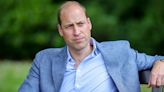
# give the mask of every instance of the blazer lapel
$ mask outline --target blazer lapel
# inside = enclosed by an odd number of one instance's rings
[[[66,63],[67,57],[66,48],[67,47],[63,48],[59,54],[58,53],[57,57],[54,57],[54,59],[52,63],[52,74],[55,88],[55,92],[59,92],[61,85],[63,80],[66,67]]]
[[[122,66],[120,62],[119,64],[120,60],[118,58],[118,52],[115,52],[117,48],[114,48],[111,44],[111,47],[109,43],[108,44],[104,44],[104,45],[100,43],[97,43],[97,46],[101,53],[104,59],[104,63],[105,63],[108,74],[110,75],[114,82],[116,86],[119,91],[120,92],[128,92],[128,87],[125,86],[123,81],[124,81],[121,75],[121,68]]]

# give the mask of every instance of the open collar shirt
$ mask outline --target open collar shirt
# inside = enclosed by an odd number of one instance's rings
[[[103,58],[101,54],[97,48],[96,45],[95,41],[92,37],[90,45],[94,46],[93,47],[93,51],[85,58],[84,58],[77,68],[76,70],[75,67],[74,68],[76,62],[71,56],[70,52],[69,51],[67,47],[67,53],[68,57],[67,59],[66,70],[64,76],[64,77],[60,91],[61,92],[118,92],[116,87],[113,81],[108,73],[107,73]]]

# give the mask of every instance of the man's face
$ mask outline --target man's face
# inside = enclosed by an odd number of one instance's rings
[[[80,7],[76,5],[71,5],[73,6],[70,6],[62,10],[61,13],[60,17],[61,21],[61,25],[58,26],[58,29],[60,34],[64,39],[69,48],[69,49],[74,50],[81,50],[90,46],[91,32],[91,24],[89,18],[86,17],[84,10]]]

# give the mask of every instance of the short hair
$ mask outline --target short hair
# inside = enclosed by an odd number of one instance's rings
[[[74,4],[80,6],[84,11],[87,18],[88,16],[87,15],[86,8],[78,2],[76,1],[67,1],[63,3],[59,8],[57,15],[57,20],[59,25],[61,25],[61,21],[60,17],[62,9],[66,6],[68,6]]]

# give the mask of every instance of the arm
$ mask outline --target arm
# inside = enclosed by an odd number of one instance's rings
[[[155,62],[152,69],[149,82],[148,86],[151,87],[156,87],[163,86],[164,84],[164,60],[159,60]]]
[[[36,59],[34,59],[34,61],[28,75],[26,79],[23,83],[19,89],[19,91],[17,92],[39,92],[39,61],[36,57]]]
[[[152,71],[151,72],[148,86],[151,87],[158,87],[164,85],[164,57],[162,56],[156,56],[158,55],[154,56],[150,56],[143,53],[138,53],[137,51],[133,50],[132,49],[133,57],[135,57],[135,61],[136,61],[138,68],[139,72],[140,70],[151,69],[152,67]]]
[[[151,87],[158,87],[164,85],[164,57],[162,56],[156,56],[158,55],[154,56],[150,56],[143,53],[136,53],[135,56],[136,54],[136,58],[135,62],[136,60],[138,67],[139,70],[151,69],[152,67],[152,71],[151,72],[148,86]]]

